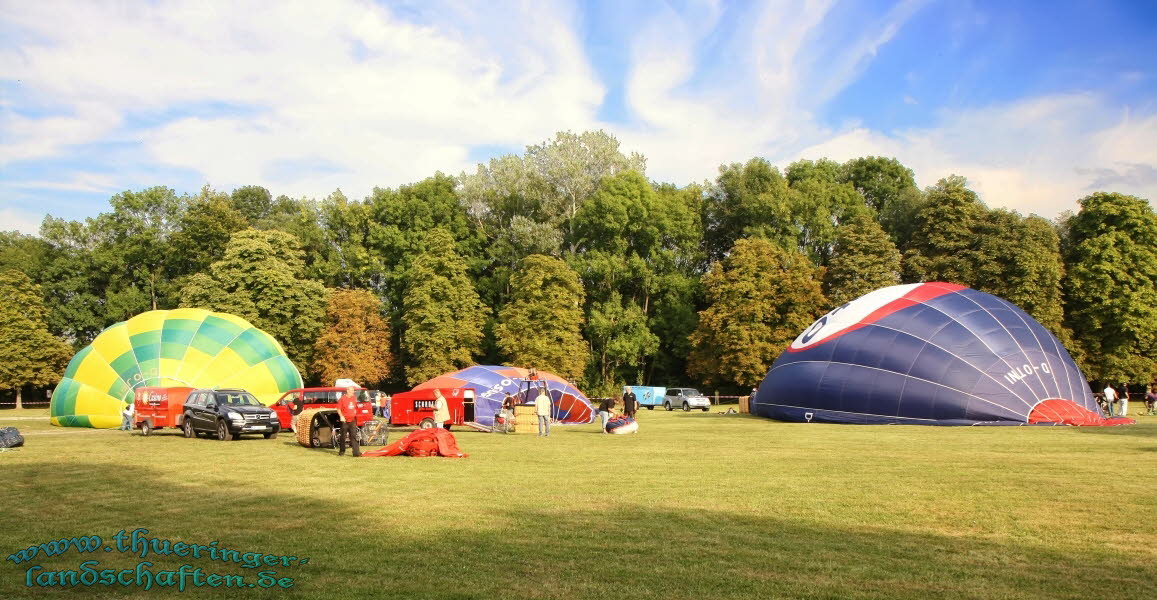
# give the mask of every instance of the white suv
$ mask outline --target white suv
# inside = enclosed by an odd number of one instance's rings
[[[691,388],[667,388],[664,398],[663,403],[664,408],[669,411],[676,407],[680,407],[684,411],[689,411],[693,408],[697,408],[707,412],[710,407],[710,400],[695,389]]]

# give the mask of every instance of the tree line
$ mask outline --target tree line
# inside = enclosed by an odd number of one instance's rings
[[[574,379],[590,394],[610,393],[623,383],[703,384],[731,391],[757,385],[781,350],[817,316],[882,285],[945,280],[994,294],[1019,305],[1062,340],[1091,380],[1148,382],[1157,374],[1153,354],[1157,340],[1157,219],[1148,200],[1102,191],[1079,200],[1079,210],[1051,220],[985,206],[961,176],[950,176],[921,191],[911,170],[893,158],[863,157],[844,162],[800,160],[781,171],[762,158],[720,166],[715,180],[682,186],[647,179],[645,157],[623,153],[613,135],[597,131],[561,134],[520,154],[501,156],[456,177],[440,173],[398,189],[380,188],[358,201],[337,191],[322,200],[276,196],[258,185],[182,196],[165,186],[119,193],[110,199],[111,210],[82,222],[46,217],[38,236],[0,233],[0,294],[25,298],[39,308],[0,307],[0,388],[52,385],[72,351],[89,343],[103,328],[148,310],[195,306],[237,314],[276,337],[309,382],[351,375],[367,384],[399,389],[474,363],[505,363],[537,367]]]

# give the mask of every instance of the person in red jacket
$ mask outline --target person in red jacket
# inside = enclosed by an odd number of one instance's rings
[[[356,419],[357,399],[354,387],[347,387],[344,394],[338,399],[338,412],[341,422],[338,438],[339,456],[345,454],[347,435],[354,457],[360,457],[361,455],[357,432]]]

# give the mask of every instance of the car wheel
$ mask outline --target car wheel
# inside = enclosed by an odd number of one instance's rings
[[[709,407],[703,407],[701,410],[704,412],[708,412],[709,411]]]
[[[149,436],[153,430],[148,420],[142,421],[140,425],[141,433],[144,436]]]
[[[671,411],[672,409],[670,402],[664,402],[664,405],[663,405],[666,411]]]
[[[217,436],[219,440],[224,441],[228,441],[234,438],[233,437],[230,432],[227,425],[224,420],[219,420],[217,427]]]
[[[433,418],[423,418],[417,426],[421,429],[428,429],[433,428],[435,424]]]
[[[263,434],[264,438],[267,439],[276,439],[280,430],[281,429],[277,428],[272,431],[273,432]]]
[[[682,409],[685,413],[690,411],[690,407],[688,403],[684,402],[682,405]]]
[[[195,432],[192,427],[190,418],[187,414],[183,421],[182,428],[183,434],[185,438],[195,438]]]

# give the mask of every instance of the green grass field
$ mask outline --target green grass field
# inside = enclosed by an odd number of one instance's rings
[[[207,573],[242,574],[249,583],[265,568],[293,579],[293,588],[189,588],[180,597],[424,598],[695,599],[738,598],[1156,598],[1157,594],[1157,417],[1139,417],[1139,426],[1115,428],[1018,427],[954,428],[786,424],[743,415],[642,411],[638,435],[600,435],[596,426],[556,427],[551,437],[455,432],[467,459],[338,457],[336,451],[302,449],[288,434],[271,441],[252,436],[235,442],[184,438],[167,429],[148,438],[125,432],[54,428],[46,422],[44,409],[0,412],[0,426],[18,426],[27,438],[26,448],[1,453],[0,555],[63,537],[99,535],[107,545],[119,529],[147,528],[150,537],[309,559],[308,565],[250,569],[206,559],[147,556],[156,571],[188,564]],[[143,559],[115,551],[4,562],[0,572],[0,599],[57,596],[97,598],[175,594],[175,590],[100,585],[51,590],[24,586],[28,567],[76,570],[83,560],[100,560],[100,568],[130,569]]]

